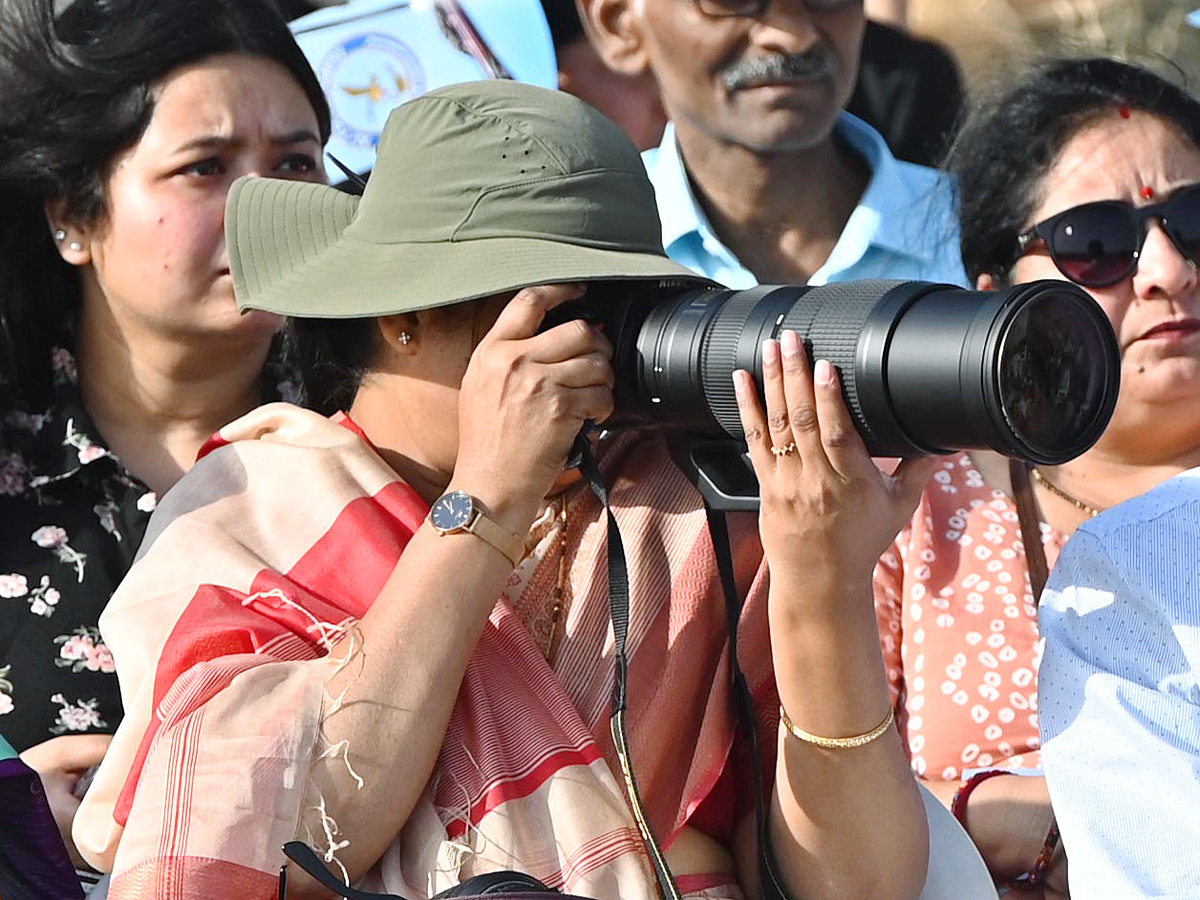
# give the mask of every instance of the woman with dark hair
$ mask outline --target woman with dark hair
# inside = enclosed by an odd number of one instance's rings
[[[189,468],[202,441],[221,425],[279,394],[280,375],[266,365],[281,319],[267,314],[238,315],[223,234],[224,197],[233,178],[251,173],[310,181],[323,179],[321,148],[329,130],[329,111],[312,71],[270,0],[73,0],[8,0],[0,20],[0,388],[0,692],[0,731],[41,773],[65,834],[77,803],[81,774],[98,762],[122,714],[112,657],[96,630],[100,612],[137,552],[155,501]]]
[[[162,900],[223,896],[235,884],[242,899],[322,896],[294,864],[280,887],[281,846],[299,836],[317,852],[308,862],[359,888],[424,897],[497,870],[519,870],[554,888],[599,900],[689,897],[977,897],[995,894],[967,838],[933,799],[925,807],[893,727],[869,587],[873,562],[910,513],[932,465],[913,459],[890,477],[878,472],[852,427],[831,365],[809,366],[794,332],[763,344],[765,409],[748,372],[734,381],[763,498],[761,516],[732,518],[731,591],[744,598],[738,653],[759,718],[738,728],[723,580],[703,503],[654,431],[622,431],[597,441],[591,487],[564,466],[584,422],[605,420],[614,408],[612,344],[574,303],[606,304],[666,281],[707,284],[664,256],[651,185],[635,148],[614,124],[571,95],[500,80],[439,88],[396,109],[386,123],[372,177],[361,199],[320,186],[243,178],[231,190],[227,223],[238,298],[243,307],[291,314],[314,404],[337,411],[332,417],[272,403],[225,427],[154,514],[153,539],[114,596],[100,625],[120,661],[128,713],[80,811],[74,834],[89,858],[112,871],[115,898],[154,883]],[[765,830],[755,831],[754,741],[763,763]],[[760,838],[775,849],[774,884],[762,882]],[[610,597],[627,585],[627,615],[611,614]],[[648,853],[650,831],[666,849]]]
[[[966,825],[999,881],[1040,881],[1047,894],[1065,890],[1065,866],[1043,777],[991,777],[1023,769],[1040,770],[1037,604],[1048,570],[1071,533],[1087,519],[1200,462],[1200,102],[1147,69],[1107,59],[1075,59],[1045,64],[973,111],[952,149],[949,166],[960,182],[963,263],[980,290],[1050,277],[1072,281],[1086,289],[1109,315],[1122,349],[1121,393],[1113,420],[1096,446],[1074,461],[1057,467],[1025,467],[982,452],[945,459],[928,486],[915,515],[876,569],[876,605],[896,710],[914,769]]]

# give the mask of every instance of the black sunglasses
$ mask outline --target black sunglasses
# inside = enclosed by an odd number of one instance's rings
[[[1026,252],[1031,243],[1039,239],[1045,242],[1051,258],[1061,273],[1072,282],[1085,287],[1100,288],[1116,284],[1134,273],[1147,232],[1147,220],[1157,220],[1179,252],[1190,262],[1200,264],[1200,183],[1179,188],[1169,199],[1156,204],[1136,207],[1124,201],[1111,200],[1089,203],[1074,207],[1047,219],[1017,237],[1012,265]]]
[[[773,0],[693,0],[694,5],[703,15],[713,18],[730,18],[737,17],[757,19],[764,15],[770,6]],[[861,3],[861,0],[804,0],[804,5],[811,11],[821,12],[837,10],[855,4]]]

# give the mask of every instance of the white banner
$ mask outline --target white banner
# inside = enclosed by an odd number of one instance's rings
[[[326,150],[355,172],[365,173],[373,167],[377,142],[389,112],[401,103],[446,84],[490,78],[509,78],[550,88],[557,88],[557,68],[551,36],[539,0],[354,0],[347,4],[318,11],[291,22],[294,34],[317,74],[332,110],[332,136]],[[326,167],[335,184],[343,177],[332,163]]]

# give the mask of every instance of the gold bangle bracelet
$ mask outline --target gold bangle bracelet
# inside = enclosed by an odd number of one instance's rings
[[[781,721],[790,734],[800,740],[825,749],[849,749],[863,746],[876,740],[880,737],[890,728],[894,721],[894,709],[889,707],[887,715],[879,725],[867,732],[854,736],[842,738],[829,738],[816,735],[799,728],[792,722],[781,704],[780,709]]]

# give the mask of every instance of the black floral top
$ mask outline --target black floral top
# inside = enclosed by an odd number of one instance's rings
[[[123,468],[118,458],[106,448],[85,409],[78,388],[76,363],[69,351],[57,347],[53,354],[55,403],[41,415],[10,411],[0,419],[0,733],[19,751],[58,735],[114,731],[122,714],[113,658],[96,628],[101,611],[133,561],[157,501],[154,492]]]

